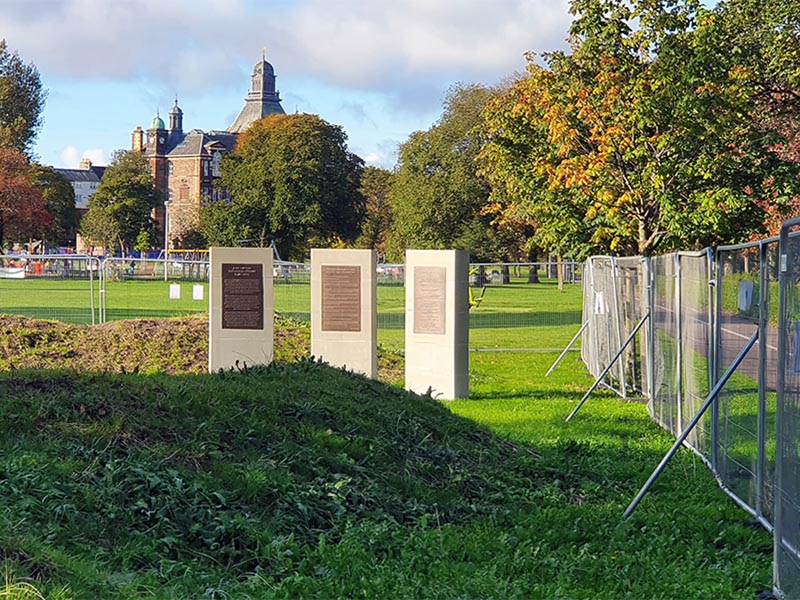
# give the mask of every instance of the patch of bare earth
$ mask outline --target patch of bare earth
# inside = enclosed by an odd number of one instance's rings
[[[208,349],[208,321],[206,315],[171,319],[139,319],[116,321],[94,326],[71,325],[55,321],[47,321],[18,316],[0,314],[0,370],[17,369],[66,369],[82,371],[121,373],[151,373],[160,372],[174,374],[203,373],[207,371]],[[274,344],[275,359],[284,363],[310,357],[310,330],[307,325],[276,316]],[[392,353],[381,353],[380,366],[380,378],[385,381],[398,381],[402,379],[402,356]]]

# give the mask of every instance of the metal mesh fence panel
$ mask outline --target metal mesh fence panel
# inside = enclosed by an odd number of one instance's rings
[[[614,260],[609,257],[592,257],[587,262],[584,268],[585,285],[584,290],[584,308],[589,310],[584,313],[584,319],[590,321],[582,351],[587,360],[587,366],[593,377],[599,377],[622,345],[622,333],[617,304],[615,268]],[[622,394],[621,383],[624,379],[624,367],[622,361],[618,361],[603,384]]]
[[[678,367],[678,323],[676,306],[677,288],[677,259],[675,255],[664,255],[651,258],[653,297],[651,310],[653,389],[648,405],[651,417],[663,427],[674,434],[678,432],[680,427]]]
[[[20,315],[41,319],[57,320],[78,324],[93,324],[100,321],[101,284],[100,277],[100,261],[95,257],[80,255],[2,255],[0,259],[0,313]]]
[[[616,267],[617,289],[619,299],[616,303],[620,313],[621,329],[623,336],[623,343],[635,329],[649,309],[647,295],[648,287],[649,267],[644,258],[637,257],[615,259]],[[622,356],[626,387],[641,394],[647,389],[646,368],[647,359],[646,352],[648,341],[648,329],[642,327],[625,350]]]
[[[742,246],[719,248],[717,256],[718,305],[717,318],[717,350],[718,374],[724,372],[751,336],[759,331],[759,342],[747,355],[718,397],[718,445],[716,455],[716,469],[723,484],[749,510],[768,524],[773,522],[773,489],[775,426],[776,354],[777,349],[776,322],[776,280],[777,244],[773,241]]]
[[[800,461],[798,457],[800,437],[800,231],[797,231],[800,221],[796,219],[785,224],[781,233],[780,254],[780,291],[779,348],[776,441],[777,459],[775,488],[776,492],[775,513],[775,587],[789,598],[800,598],[800,482]]]
[[[583,359],[592,375],[597,379],[622,349],[622,354],[613,365],[603,384],[625,398],[629,390],[641,392],[647,388],[646,350],[648,337],[647,330],[642,328],[623,350],[623,346],[630,336],[636,329],[648,309],[647,294],[648,269],[646,261],[639,257],[624,258],[592,257],[584,265],[582,279],[584,285],[583,306],[583,322],[590,322],[585,331],[581,350]]]
[[[713,298],[710,284],[712,268],[712,257],[710,251],[699,253],[679,253],[677,257],[679,270],[678,285],[679,296],[678,309],[680,347],[679,364],[681,432],[687,426],[704,402],[710,392],[713,376]],[[688,437],[687,442],[711,463],[712,441],[711,413],[706,413]]]
[[[102,262],[103,280],[103,301],[102,316],[104,321],[138,318],[166,318],[208,313],[208,261],[183,260],[177,257],[171,257],[168,261],[161,259],[107,258]]]

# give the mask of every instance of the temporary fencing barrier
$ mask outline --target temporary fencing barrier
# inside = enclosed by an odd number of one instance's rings
[[[768,529],[775,532],[775,594],[800,599],[800,461],[797,456],[800,439],[800,219],[787,222],[780,237],[747,244],[645,258],[591,257],[584,265],[584,309],[583,360],[599,384],[623,396],[638,389],[647,399],[651,418],[678,438],[626,512],[629,516],[682,443],[705,460],[726,493]],[[634,334],[635,317],[649,322]],[[635,356],[641,361],[640,371],[630,371]]]
[[[0,284],[0,312],[23,314],[86,324],[133,318],[170,318],[205,313],[208,309],[208,262],[196,254],[170,254],[153,258],[79,257],[75,255],[37,256],[26,274],[24,268],[13,271],[28,279],[24,285],[29,287],[33,279],[44,279],[44,274],[65,293],[45,295],[22,291],[18,294],[11,294],[12,286],[23,288],[23,284]],[[558,296],[546,292],[553,289],[558,274],[569,294],[576,292],[582,269],[573,261],[530,263],[479,263],[470,266],[470,328],[475,331],[472,348],[476,350],[497,351],[553,350],[541,341],[553,338],[539,335],[543,327],[556,328],[580,323],[580,310],[562,310]],[[275,311],[282,315],[306,322],[310,321],[310,264],[275,261],[273,273]],[[378,294],[378,326],[388,343],[397,343],[405,321],[405,266],[401,264],[379,264],[377,270]],[[81,265],[81,260],[90,260],[94,277],[92,295],[85,294],[83,283],[73,279],[88,272]],[[35,271],[41,265],[42,276]]]
[[[72,254],[56,255],[0,255],[0,281],[3,291],[0,295],[0,312],[22,315],[39,319],[58,320],[71,323],[84,323],[93,324],[101,322],[100,306],[102,297],[101,264],[97,257]]]

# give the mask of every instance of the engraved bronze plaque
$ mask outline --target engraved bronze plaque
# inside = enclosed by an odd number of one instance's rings
[[[415,267],[414,272],[414,302],[413,333],[418,334],[425,334],[444,335],[446,331],[446,267]]]
[[[361,332],[361,266],[333,265],[322,265],[321,270],[321,331]]]
[[[264,329],[264,308],[263,265],[258,263],[222,263],[222,329]]]

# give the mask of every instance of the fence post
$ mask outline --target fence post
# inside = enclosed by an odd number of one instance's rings
[[[648,319],[647,338],[647,357],[648,379],[647,383],[648,387],[647,394],[652,403],[655,391],[655,333],[654,318]],[[652,268],[651,259],[647,256],[645,259],[645,298],[646,304],[645,311],[649,314],[654,315],[655,304],[654,301],[654,276]]]
[[[724,275],[722,261],[720,257],[720,250],[715,251],[715,275],[714,279],[715,285],[714,329],[714,347],[712,355],[713,359],[712,384],[716,386],[721,374],[721,333],[722,311],[722,292]],[[711,442],[712,446],[711,457],[712,470],[719,472],[719,403],[715,402],[712,406],[711,425]]]
[[[622,344],[622,340],[624,321],[622,317],[622,311],[620,305],[620,296],[617,283],[619,278],[619,270],[616,258],[611,257],[611,267],[612,287],[614,299],[614,306],[616,325],[617,346],[620,347]],[[624,360],[619,361],[619,375],[621,398],[626,399],[627,395]]]
[[[681,274],[681,262],[679,253],[674,253],[675,271],[675,292],[676,322],[676,355],[677,387],[676,391],[677,413],[677,425],[676,432],[680,433],[684,430],[683,423],[683,348],[682,323],[683,311],[681,305],[682,297]]]
[[[764,513],[764,485],[766,470],[766,427],[767,397],[766,383],[767,379],[766,366],[768,338],[767,334],[768,328],[769,293],[768,262],[767,246],[762,241],[759,245],[759,283],[760,293],[758,330],[760,334],[759,345],[758,378],[757,449],[756,478],[756,513],[760,518]]]

